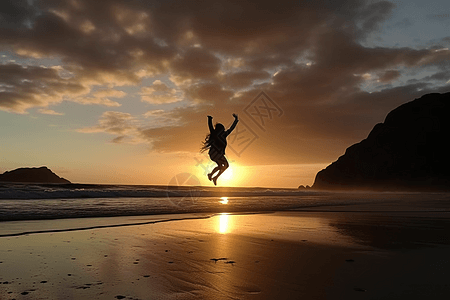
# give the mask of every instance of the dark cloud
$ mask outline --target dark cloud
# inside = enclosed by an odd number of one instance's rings
[[[45,107],[49,105],[61,102],[65,96],[71,95],[73,98],[86,93],[89,91],[86,87],[79,83],[64,79],[60,76],[57,68],[52,68],[33,66],[26,67],[16,64],[8,64],[0,65],[0,109],[21,113],[25,113],[28,108],[36,106]]]
[[[217,105],[224,104],[228,103],[230,99],[234,94],[234,92],[223,88],[220,84],[216,83],[210,83],[208,84],[203,84],[191,85],[186,91],[186,96],[192,100],[198,103],[207,103],[205,104],[213,103]]]
[[[124,9],[120,9],[120,3],[111,1],[52,1],[41,3],[41,10],[35,19],[31,28],[0,29],[0,38],[3,48],[10,48],[20,54],[37,57],[56,56],[60,58],[69,66],[69,70],[89,79],[103,83],[102,78],[106,76],[116,78],[117,82],[125,80],[131,83],[139,83],[140,77],[135,73],[141,69],[145,69],[150,73],[164,70],[163,61],[172,58],[175,54],[174,50],[160,45],[150,36],[139,34],[146,30],[148,21],[143,13],[125,2],[121,3]]]
[[[32,25],[33,20],[36,15],[36,9],[31,6],[27,0],[6,0],[1,2],[0,7],[0,28],[25,28]]]
[[[269,73],[264,71],[242,71],[240,72],[236,72],[227,74],[223,76],[222,81],[227,87],[235,89],[244,88],[252,85],[253,82],[257,80],[265,80],[271,77]]]
[[[438,81],[446,81],[450,80],[450,71],[441,71],[443,72],[438,72],[430,76],[427,76],[421,79],[423,81],[437,80]]]
[[[180,81],[187,80],[206,79],[210,78],[215,77],[220,69],[221,63],[220,59],[215,56],[211,53],[203,49],[197,48],[190,48],[184,53],[175,58],[171,64],[171,70]]]
[[[395,6],[392,2],[384,1],[379,1],[377,2],[369,3],[361,7],[355,19],[355,22],[359,28],[357,34],[363,37],[371,33],[379,28],[380,24],[388,18],[391,12]]]
[[[90,87],[82,80],[76,80],[72,78],[66,78],[62,76],[60,67],[28,66],[24,66],[13,63],[0,65],[0,109],[17,113],[25,113],[29,108],[36,107],[47,107],[51,105],[59,103],[65,100],[76,102],[82,104],[94,104],[108,106],[121,106],[118,102],[113,101],[107,98],[121,98],[125,96],[125,93],[117,90],[101,90],[94,92],[92,96],[86,96],[90,91]],[[46,114],[61,114],[50,110],[41,109],[40,112]]]
[[[401,76],[400,72],[397,70],[387,70],[380,74],[379,79],[380,82],[387,83],[395,80]]]

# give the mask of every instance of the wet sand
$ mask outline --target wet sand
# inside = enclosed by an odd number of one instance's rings
[[[449,246],[450,212],[383,212],[352,211],[340,212],[317,212],[288,212],[242,215],[217,215],[210,218],[183,220],[155,223],[150,222],[164,220],[164,217],[127,217],[103,219],[53,220],[9,223],[2,223],[2,235],[16,234],[22,231],[46,231],[55,228],[93,228],[79,231],[45,232],[0,238],[0,299],[425,299],[448,299],[450,295],[450,271]],[[150,224],[113,227],[107,226],[121,224],[146,223]],[[192,215],[184,217],[200,217]]]

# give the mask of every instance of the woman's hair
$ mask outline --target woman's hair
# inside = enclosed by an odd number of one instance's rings
[[[203,152],[209,149],[213,143],[213,142],[219,138],[219,134],[220,134],[225,131],[225,129],[224,125],[220,123],[216,123],[214,131],[207,135],[205,139],[202,143],[202,148],[201,146],[200,152]]]

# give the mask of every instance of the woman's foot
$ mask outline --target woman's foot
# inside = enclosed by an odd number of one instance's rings
[[[209,180],[211,181],[212,179],[212,173],[208,173],[210,174],[207,174]]]
[[[218,177],[216,177],[212,178],[212,179],[215,186],[217,185],[217,181]]]

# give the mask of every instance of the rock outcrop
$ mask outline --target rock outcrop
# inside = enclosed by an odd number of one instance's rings
[[[10,182],[33,183],[72,183],[65,179],[58,176],[49,169],[44,166],[37,168],[20,168],[0,174],[0,182]]]
[[[400,106],[389,113],[384,122],[376,125],[366,139],[349,147],[343,156],[316,175],[313,189],[341,190],[362,189],[391,191],[400,190],[435,191],[450,189],[450,93],[440,94],[434,93],[425,95],[420,98]]]

